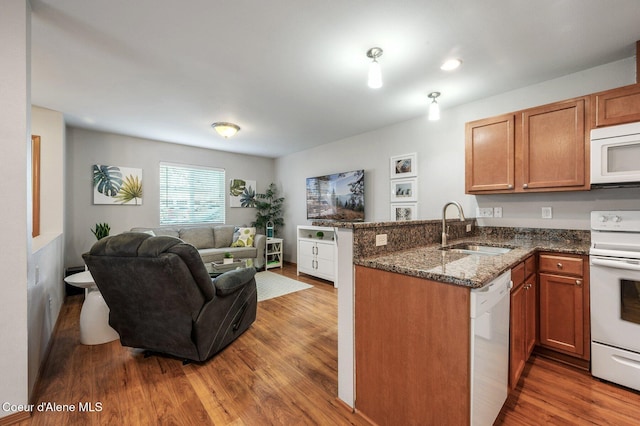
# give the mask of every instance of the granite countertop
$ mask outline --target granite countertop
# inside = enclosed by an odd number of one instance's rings
[[[466,242],[491,246],[507,246],[514,249],[505,254],[488,256],[484,255],[472,255],[441,250],[439,244],[435,244],[358,259],[354,259],[354,263],[358,265],[427,279],[452,284],[476,288],[482,287],[494,278],[513,267],[530,255],[540,251],[548,251],[560,253],[585,255],[589,253],[589,242],[541,239],[508,239],[493,237],[473,237],[450,241],[448,245],[453,245]]]

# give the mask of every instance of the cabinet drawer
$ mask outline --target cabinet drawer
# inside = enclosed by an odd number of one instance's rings
[[[539,260],[540,265],[539,266],[540,272],[547,272],[565,275],[583,276],[583,259],[580,257],[563,256],[546,254],[541,254]]]

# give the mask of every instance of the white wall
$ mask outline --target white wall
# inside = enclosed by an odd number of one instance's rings
[[[30,10],[28,0],[4,0],[0,17],[0,62],[2,66],[2,76],[0,84],[0,167],[2,174],[0,185],[3,200],[2,219],[0,223],[0,233],[5,243],[0,260],[1,279],[0,284],[0,342],[0,403],[9,402],[15,404],[26,404],[28,399],[27,380],[27,283],[28,257],[31,247],[31,228],[27,219],[30,214],[29,178],[30,166],[28,161],[30,150]],[[13,414],[0,408],[0,418]]]
[[[97,223],[108,222],[111,227],[111,234],[120,233],[136,226],[159,227],[159,163],[164,161],[185,164],[225,168],[227,182],[233,178],[255,180],[257,184],[257,192],[264,192],[274,178],[274,159],[230,153],[167,143],[151,140],[74,128],[67,128],[67,205],[68,209],[65,238],[65,267],[83,265],[81,255],[90,249],[95,240],[90,230]],[[143,202],[142,206],[120,205],[92,205],[92,167],[94,163],[143,169]],[[256,210],[252,208],[231,208],[227,206],[226,213],[226,224],[250,224],[255,218]],[[235,143],[231,138],[228,143]]]
[[[387,221],[390,217],[389,157],[414,152],[418,155],[419,219],[437,219],[441,217],[443,205],[450,200],[460,201],[468,217],[475,217],[476,206],[503,206],[503,219],[481,220],[482,225],[588,229],[588,215],[591,210],[610,208],[640,209],[640,202],[637,189],[602,190],[576,193],[553,193],[492,196],[470,196],[464,194],[464,128],[466,122],[635,83],[635,57],[615,62],[447,110],[445,92],[441,102],[441,121],[429,122],[425,116],[279,158],[276,162],[276,177],[282,184],[286,199],[285,222],[285,260],[296,260],[295,226],[307,223],[305,201],[305,178],[320,175],[356,169],[365,169],[365,187],[366,221]],[[541,206],[552,206],[554,213],[554,219],[540,219]]]
[[[29,396],[33,392],[36,379],[46,354],[61,307],[64,301],[63,262],[64,236],[63,238],[65,179],[65,125],[62,113],[38,107],[32,107],[31,133],[41,137],[41,235],[33,239],[30,271],[28,282],[28,342],[29,352],[28,363],[29,367],[28,380]]]

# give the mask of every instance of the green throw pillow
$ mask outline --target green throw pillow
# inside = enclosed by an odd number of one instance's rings
[[[256,232],[256,227],[251,227],[249,228],[239,228],[238,233],[239,231],[239,236],[236,242],[232,243],[232,247],[253,247],[254,239]]]

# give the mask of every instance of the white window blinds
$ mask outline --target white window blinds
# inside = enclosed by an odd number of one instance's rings
[[[214,223],[225,223],[225,170],[221,169],[166,163],[160,162],[160,225],[181,224]]]

